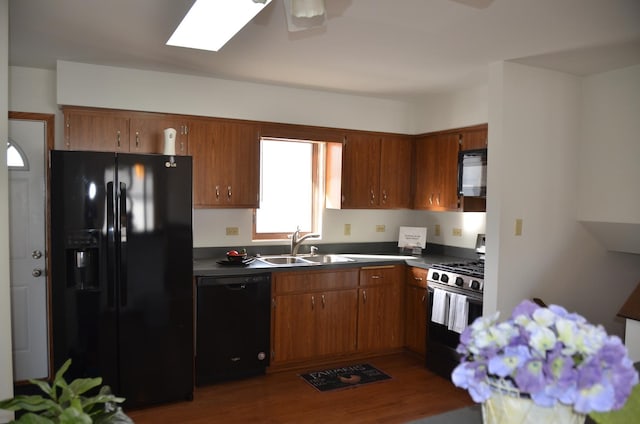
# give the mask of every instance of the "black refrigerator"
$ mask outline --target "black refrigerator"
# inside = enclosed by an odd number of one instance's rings
[[[192,157],[69,151],[51,151],[50,221],[51,247],[50,255],[53,359],[56,371],[69,357],[73,365],[65,376],[67,381],[80,377],[101,377],[116,395],[127,398],[123,407],[128,408],[193,398],[194,374],[194,304],[192,274]]]

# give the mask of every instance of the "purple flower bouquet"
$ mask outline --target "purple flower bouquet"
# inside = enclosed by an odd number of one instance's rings
[[[603,327],[589,324],[585,318],[556,305],[542,307],[526,299],[515,308],[510,319],[504,322],[498,322],[499,312],[491,317],[480,317],[462,332],[457,350],[461,355],[461,362],[452,372],[452,381],[456,386],[467,389],[475,402],[482,403],[492,396],[492,387],[497,382],[529,397],[535,404],[545,407],[552,407],[559,404],[570,406],[579,414],[586,414],[593,411],[604,412],[622,408],[638,380],[638,375],[620,338],[616,336],[608,336]]]

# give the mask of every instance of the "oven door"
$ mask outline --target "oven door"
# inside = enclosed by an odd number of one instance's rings
[[[465,294],[452,287],[447,287],[440,284],[428,282],[429,300],[427,334],[427,349],[425,361],[427,368],[439,375],[450,380],[451,373],[459,362],[459,354],[455,351],[459,343],[460,334],[454,331],[448,329],[447,325],[436,323],[431,320],[431,312],[433,308],[433,292],[435,284],[440,288],[450,293],[456,293]],[[468,308],[468,314],[467,325],[471,324],[474,320],[482,315],[482,300],[476,297],[471,296],[467,296]]]

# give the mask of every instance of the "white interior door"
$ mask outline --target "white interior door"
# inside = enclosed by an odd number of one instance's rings
[[[9,168],[10,204],[10,264],[11,268],[10,281],[11,291],[14,382],[35,378],[47,378],[49,373],[47,290],[45,266],[45,173],[46,123],[42,121],[14,119],[9,119],[9,141],[25,159],[25,166],[21,168]]]

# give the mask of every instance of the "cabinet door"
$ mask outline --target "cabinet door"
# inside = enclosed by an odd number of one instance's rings
[[[294,360],[310,358],[315,355],[316,338],[315,323],[316,309],[319,303],[317,294],[300,294],[294,295],[275,296],[272,319],[273,330],[272,349],[274,362],[284,362]]]
[[[414,208],[441,211],[458,209],[457,178],[457,166],[459,145],[457,134],[437,134],[421,137],[416,140],[415,190],[414,201]]]
[[[397,348],[403,345],[401,330],[402,317],[400,313],[402,296],[400,283],[368,287],[359,288],[358,322],[358,351],[377,351]]]
[[[342,155],[342,208],[377,208],[379,200],[380,138],[364,134],[355,134],[346,137]]]
[[[317,342],[316,349],[318,355],[322,355],[341,354],[353,352],[356,348],[357,292],[357,289],[342,291],[330,291],[321,293],[316,296],[316,328]]]
[[[176,131],[176,140],[175,149],[177,155],[186,155],[188,151],[186,131],[188,127],[186,122],[177,118],[162,115],[156,116],[144,114],[133,114],[131,119],[130,152],[135,153],[164,153],[164,130],[168,128],[174,128]]]
[[[405,346],[410,350],[424,356],[426,352],[427,318],[428,292],[426,288],[408,284],[405,287]]]
[[[358,306],[358,351],[365,351],[385,350],[398,348],[403,345],[402,321],[404,317],[401,313],[404,276],[404,266],[399,266],[361,267]]]
[[[461,150],[468,150],[483,149],[488,147],[488,130],[486,126],[484,128],[472,129],[463,131],[461,135],[462,139]]]
[[[224,164],[223,143],[217,142],[218,138],[216,126],[213,122],[205,121],[198,121],[192,123],[190,127],[190,134],[189,153],[193,159],[193,189],[194,207],[211,207],[220,205],[222,201],[221,183],[219,174]]]
[[[409,137],[398,136],[396,137],[385,137],[381,140],[380,179],[379,205],[383,208],[409,208],[411,205],[411,162],[413,146]]]
[[[103,151],[110,152],[129,152],[129,119],[120,115],[108,112],[83,113],[71,110],[65,110],[65,149],[74,150]]]
[[[258,129],[255,125],[240,123],[222,123],[219,127],[219,139],[223,144],[222,151],[224,167],[220,176],[222,184],[223,193],[222,197],[227,207],[240,207],[253,208],[259,206],[259,174],[260,138]]]
[[[259,169],[259,134],[255,125],[231,123],[215,120],[202,120],[192,122],[189,128],[189,152],[193,157],[194,189],[194,207],[238,207],[249,208],[258,207]]]

